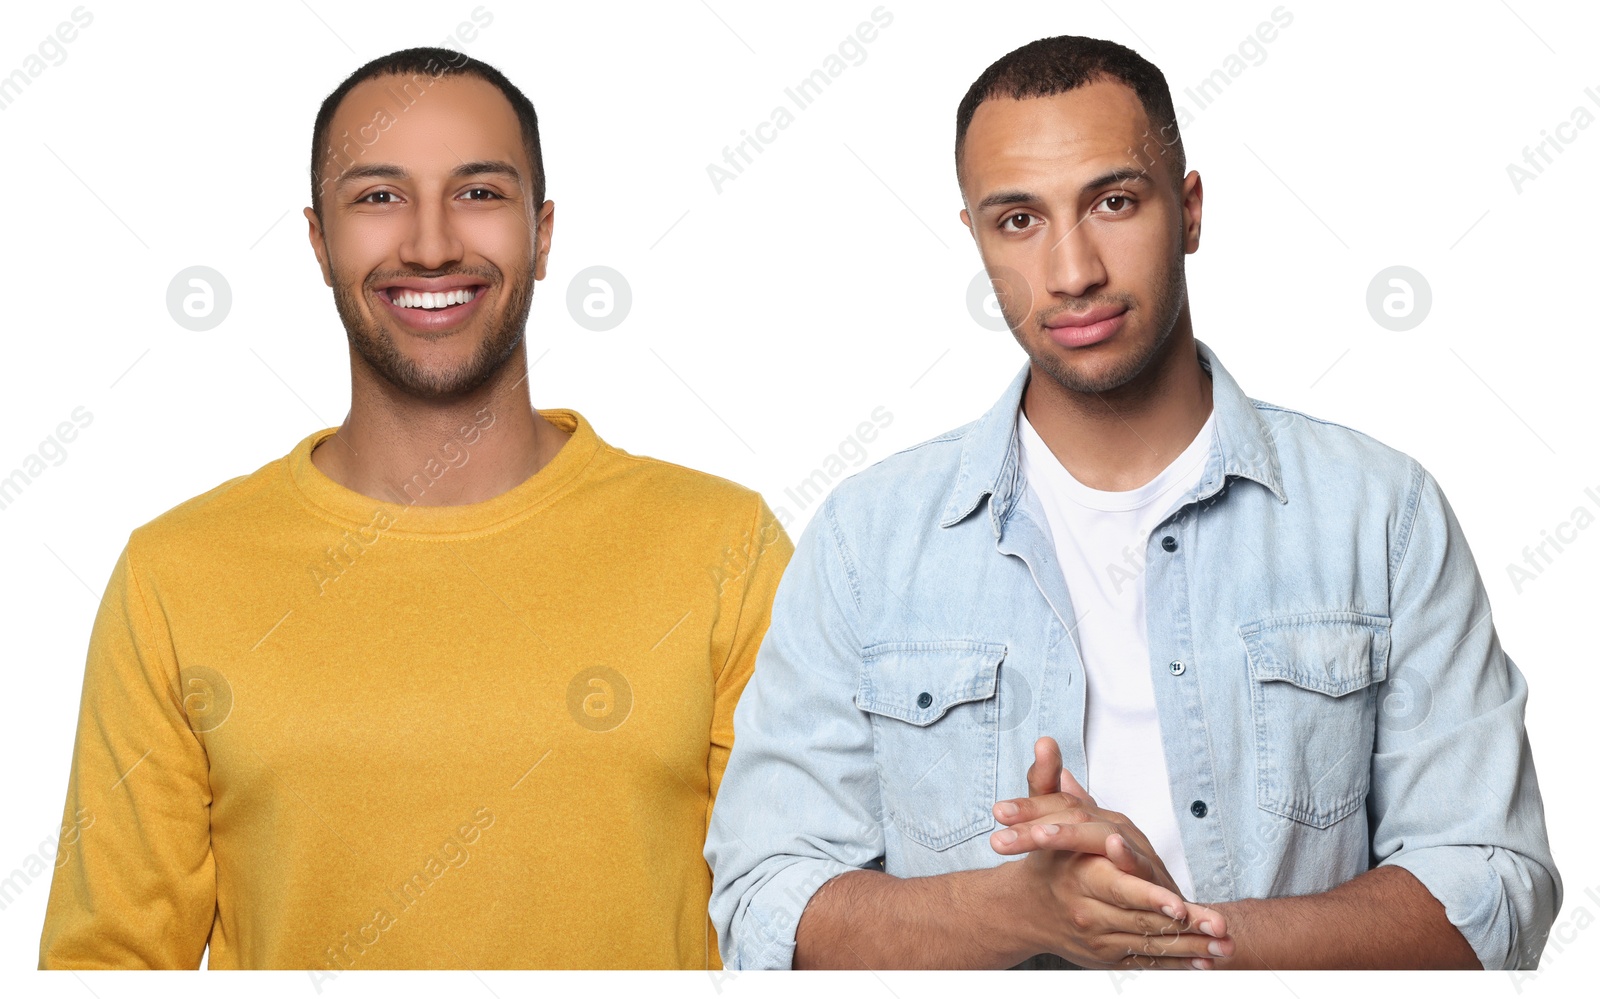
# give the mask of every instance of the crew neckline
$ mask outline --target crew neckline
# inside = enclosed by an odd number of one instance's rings
[[[1048,479],[1052,491],[1084,507],[1103,512],[1128,512],[1144,507],[1192,478],[1208,456],[1215,435],[1216,410],[1214,406],[1195,436],[1180,454],[1147,483],[1130,490],[1100,490],[1082,483],[1059,461],[1032,425],[1019,404],[1018,424],[1025,474],[1030,468]]]
[[[335,434],[336,427],[323,428],[302,439],[285,459],[291,486],[298,498],[317,515],[345,526],[367,528],[385,516],[389,522],[383,533],[397,537],[438,538],[474,534],[496,529],[547,505],[570,485],[605,445],[585,418],[572,409],[536,409],[537,414],[569,435],[554,457],[535,473],[507,491],[482,502],[428,507],[414,502],[395,502],[365,495],[336,482],[311,462],[312,449]],[[450,467],[441,453],[437,462],[448,476]],[[417,473],[426,476],[425,468],[418,467]]]

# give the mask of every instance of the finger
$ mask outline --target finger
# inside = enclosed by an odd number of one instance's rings
[[[1191,905],[1179,893],[1141,876],[1113,869],[1103,881],[1093,881],[1091,889],[1096,897],[1127,910],[1138,910],[1161,913],[1168,918],[1177,921],[1181,929],[1198,933],[1198,921],[1193,918],[1194,910],[1204,908]],[[1090,876],[1094,877],[1095,873],[1091,867]],[[1207,917],[1211,915],[1210,910],[1205,910]]]
[[[1087,848],[1077,851],[1104,856],[1104,839],[1116,828],[1105,824],[1092,822],[1085,813],[1070,811],[1053,812],[1046,816],[1049,822],[1026,822],[1010,825],[991,834],[991,846],[999,853],[1006,855],[1017,855],[1043,849],[1077,850],[1073,843],[1090,844]],[[1061,830],[1078,828],[1083,825],[1093,826],[1097,832],[1086,833],[1079,837],[1062,840]],[[1060,840],[1064,845],[1056,845],[1055,840]]]
[[[1155,958],[1137,954],[1130,955],[1111,967],[1132,970],[1214,970],[1215,962],[1208,958]]]
[[[1115,926],[1148,932],[1199,933],[1194,914],[1196,908],[1170,887],[1119,871],[1103,858],[1087,858],[1088,862],[1080,866],[1078,877],[1081,892],[1091,898],[1120,910],[1122,914]]]
[[[1043,820],[1047,816],[1064,811],[1077,809],[1082,817],[1075,821],[1081,821],[1089,817],[1085,811],[1086,805],[1080,800],[1071,795],[1059,792],[1050,794],[1019,799],[1009,799],[997,802],[992,813],[1002,822],[1008,825],[1014,825],[1018,823]]]
[[[1068,952],[1086,956],[1106,964],[1115,965],[1128,955],[1144,957],[1147,967],[1151,960],[1165,958],[1181,961],[1212,958],[1232,953],[1232,941],[1220,941],[1198,934],[1179,932],[1174,921],[1152,913],[1134,913],[1106,904],[1091,896],[1078,894],[1069,911],[1062,910],[1063,924],[1058,932],[1062,933]]]
[[[1228,923],[1224,914],[1216,909],[1190,902],[1186,903],[1187,913],[1185,921],[1186,926],[1194,930],[1220,939],[1229,937]]]
[[[1018,847],[1031,841],[1031,849],[1052,849],[1105,856],[1107,838],[1117,832],[1117,827],[1107,823],[1092,821],[1076,822],[1043,822],[1010,827],[1018,833],[1017,841],[1009,845],[1010,852],[1028,852]]]
[[[1185,920],[1168,916],[1165,911],[1173,907],[1165,903],[1156,911],[1125,908],[1115,904],[1109,904],[1101,916],[1104,932],[1119,932],[1148,937],[1163,937],[1173,940],[1184,937],[1209,940],[1216,939],[1186,927]],[[1085,886],[1086,898],[1104,904],[1104,900],[1092,889]],[[1202,946],[1201,951],[1208,949]]]
[[[1055,739],[1048,737],[1042,737],[1034,744],[1034,762],[1027,772],[1027,780],[1030,798],[1052,794],[1060,791],[1060,773],[1063,772],[1060,751]]]
[[[1078,900],[1079,925],[1093,927],[1081,938],[1092,952],[1102,955],[1102,960],[1115,961],[1125,954],[1136,954],[1147,958],[1204,959],[1231,956],[1235,943],[1228,939],[1217,939],[1202,934],[1181,932],[1176,922],[1158,914],[1133,912],[1108,905],[1092,897],[1086,896]]]
[[[1194,959],[1210,960],[1215,958],[1231,956],[1234,951],[1234,941],[1220,940],[1200,934],[1163,934],[1127,933],[1113,931],[1102,936],[1099,942],[1102,947],[1113,948],[1113,953],[1127,953],[1149,959],[1175,959],[1186,963]]]
[[[1218,910],[1183,899],[1181,895],[1142,876],[1119,871],[1104,883],[1091,881],[1091,890],[1097,898],[1129,910],[1158,911],[1178,921],[1182,931],[1201,934],[1220,939],[1228,937],[1228,924],[1224,915]],[[1091,867],[1090,878],[1094,878],[1095,873]]]
[[[1139,877],[1120,873],[1103,887],[1092,888],[1095,897],[1130,911],[1159,912],[1175,921],[1176,927],[1180,932],[1200,934],[1217,939],[1229,939],[1227,921],[1219,911],[1184,899],[1177,893]]]
[[[1106,841],[1106,856],[1119,870],[1146,880],[1156,880],[1156,874],[1153,864],[1121,834],[1111,834]]]
[[[1089,793],[1076,779],[1069,770],[1062,768],[1059,777],[1059,790],[1066,793],[1082,799],[1092,806],[1097,806],[1097,802]]]
[[[1131,849],[1153,859],[1158,859],[1147,835],[1126,815],[1102,808],[1093,808],[1098,819],[1116,824],[1120,827],[1123,838]]]

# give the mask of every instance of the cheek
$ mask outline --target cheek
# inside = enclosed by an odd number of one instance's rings
[[[1169,281],[1172,258],[1177,245],[1169,225],[1120,226],[1115,232],[1108,233],[1102,244],[1103,252],[1113,283],[1141,297],[1161,295]]]
[[[979,246],[990,281],[1005,312],[1009,315],[1026,314],[1051,304],[1051,296],[1046,286],[1049,261],[1048,243],[1044,240],[1009,241],[996,239]]]
[[[397,256],[398,235],[391,226],[386,226],[379,220],[359,220],[354,224],[348,224],[329,234],[327,242],[328,255],[335,282],[339,284],[360,286],[368,274],[383,267]]]
[[[508,211],[494,216],[468,220],[459,230],[464,252],[470,257],[479,257],[492,263],[499,268],[509,281],[528,267],[532,259],[532,232],[518,213]]]

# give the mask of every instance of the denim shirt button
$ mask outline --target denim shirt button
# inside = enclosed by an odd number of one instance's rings
[[[1168,552],[1174,552],[1177,548],[1177,543],[1175,538],[1171,535],[1163,537],[1161,542],[1162,548]]]
[[[1169,663],[1169,672],[1174,676],[1179,676],[1183,675],[1186,669],[1185,664],[1179,660],[1174,660]]]
[[[923,692],[918,696],[917,703],[919,708],[925,709],[931,706],[933,699],[931,693],[927,692]]]
[[[1191,803],[1190,808],[1191,814],[1197,818],[1204,818],[1208,810],[1206,803],[1200,800],[1196,800]]]

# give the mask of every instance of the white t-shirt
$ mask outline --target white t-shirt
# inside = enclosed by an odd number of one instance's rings
[[[1047,515],[1049,529],[1078,622],[1076,635],[1087,683],[1084,742],[1088,774],[1074,774],[1101,807],[1124,813],[1148,838],[1186,899],[1192,899],[1193,886],[1172,801],[1152,683],[1143,572],[1144,555],[1150,531],[1183,492],[1200,482],[1214,430],[1214,410],[1188,447],[1149,483],[1128,491],[1102,491],[1085,486],[1065,470],[1019,409],[1018,423],[1023,476]]]

